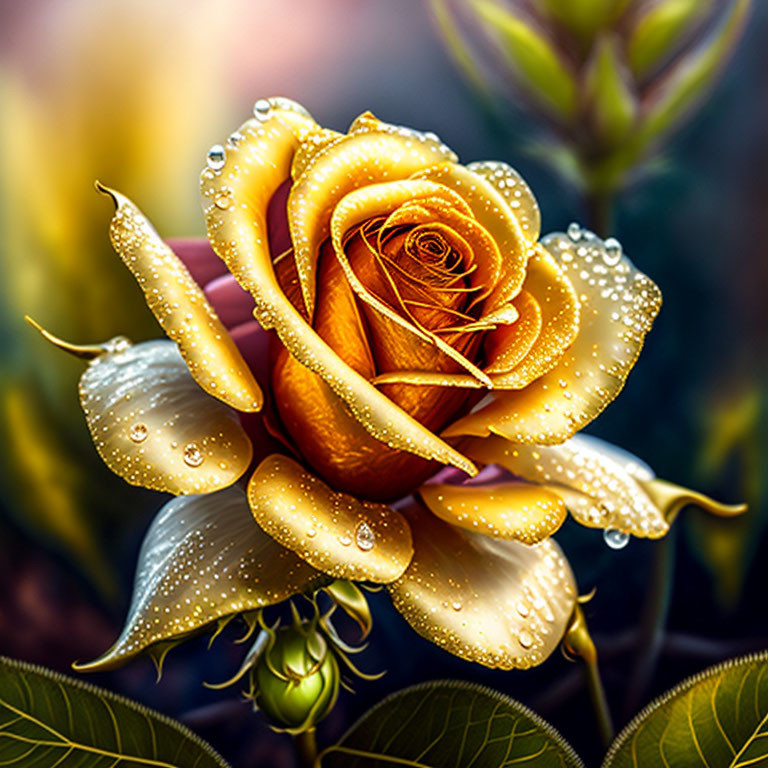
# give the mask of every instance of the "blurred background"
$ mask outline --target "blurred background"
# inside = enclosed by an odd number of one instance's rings
[[[684,511],[666,548],[635,539],[621,552],[607,548],[600,533],[568,523],[557,536],[576,572],[582,593],[598,588],[587,609],[617,726],[625,723],[638,707],[685,676],[730,656],[768,647],[764,586],[768,581],[765,526],[768,467],[768,143],[768,70],[765,65],[768,4],[736,1],[522,0],[442,3],[411,0],[246,0],[212,1],[2,0],[0,26],[0,435],[0,653],[68,672],[71,662],[94,658],[114,640],[125,616],[140,539],[164,498],[123,484],[98,461],[77,402],[76,383],[83,366],[49,347],[22,321],[25,313],[66,339],[88,344],[122,333],[137,341],[160,334],[134,282],[109,247],[106,230],[112,207],[92,189],[96,178],[136,199],[164,236],[203,234],[196,182],[207,151],[247,118],[256,98],[282,94],[303,103],[320,123],[340,130],[366,108],[387,120],[435,132],[465,160],[500,159],[516,167],[530,183],[542,208],[543,232],[565,228],[573,219],[618,238],[633,261],[660,285],[666,302],[623,394],[589,430],[639,455],[661,476],[729,502],[748,501],[751,511],[738,520],[713,520],[694,510]],[[389,674],[346,695],[318,732],[321,744],[341,734],[363,709],[399,687],[427,679],[458,678],[486,683],[521,700],[552,722],[585,758],[594,762],[601,753],[579,667],[558,655],[531,672],[496,673],[461,662],[418,638],[381,595],[375,595],[376,625],[363,665]],[[202,637],[171,652],[160,684],[148,659],[91,680],[183,720],[211,742],[237,768],[292,766],[291,741],[269,730],[232,691],[212,692],[200,683],[227,678],[244,651],[225,633],[208,652]],[[659,595],[668,626],[646,668],[638,671],[636,648],[649,637],[642,615],[654,573],[665,577]]]

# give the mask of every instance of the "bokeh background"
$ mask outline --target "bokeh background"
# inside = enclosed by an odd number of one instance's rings
[[[232,132],[261,96],[286,95],[306,105],[319,122],[341,130],[365,108],[386,120],[437,132],[465,160],[501,158],[521,170],[540,201],[545,232],[585,218],[583,194],[546,163],[545,129],[521,111],[504,109],[502,130],[459,74],[441,41],[427,3],[414,0],[133,0],[132,4],[108,0],[3,0],[0,4],[0,364],[0,653],[68,672],[72,661],[94,658],[116,638],[127,606],[140,539],[164,498],[122,484],[96,458],[77,402],[76,383],[82,365],[48,347],[22,320],[25,312],[64,338],[88,343],[121,333],[140,341],[160,334],[132,279],[111,250],[105,233],[112,206],[92,190],[96,178],[134,198],[165,236],[203,234],[196,184],[207,148]],[[671,548],[668,629],[660,640],[658,665],[648,673],[635,702],[625,702],[655,545],[635,540],[620,552],[607,549],[599,533],[568,523],[557,536],[574,566],[582,593],[598,588],[587,608],[617,726],[625,723],[636,707],[693,672],[727,657],[768,647],[765,486],[768,478],[768,72],[765,63],[768,5],[758,2],[721,82],[643,176],[620,195],[613,229],[631,258],[660,285],[666,301],[623,395],[589,430],[630,450],[651,464],[659,475],[728,501],[749,501],[751,510],[743,519],[722,522],[688,509],[680,518]],[[319,730],[321,744],[341,734],[362,710],[395,689],[427,679],[458,678],[488,684],[521,700],[552,722],[585,758],[595,763],[601,753],[579,666],[557,655],[533,672],[496,673],[459,661],[417,637],[381,595],[375,595],[376,626],[362,665],[389,671],[378,683],[358,683]],[[171,652],[160,684],[148,659],[91,680],[183,720],[206,738],[237,768],[292,766],[290,739],[271,732],[234,691],[212,692],[200,684],[227,678],[244,652],[226,632],[209,650],[203,637]]]

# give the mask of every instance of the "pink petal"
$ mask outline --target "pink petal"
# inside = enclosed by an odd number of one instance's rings
[[[287,219],[287,200],[292,184],[290,179],[279,186],[269,201],[267,215],[268,237],[271,255],[273,259],[293,246],[291,240]]]
[[[220,260],[211,247],[207,239],[203,238],[170,238],[165,241],[185,265],[196,282],[202,287],[212,280],[228,272],[225,264]]]
[[[204,292],[225,327],[230,329],[253,320],[254,301],[250,294],[239,285],[233,275],[226,272],[204,286]]]

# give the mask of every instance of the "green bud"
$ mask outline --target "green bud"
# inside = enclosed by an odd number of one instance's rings
[[[594,32],[604,27],[617,19],[628,5],[628,0],[541,0],[540,4],[544,6],[548,11],[584,39],[589,39]]]
[[[562,119],[570,120],[575,116],[577,105],[577,92],[576,79],[553,42],[527,18],[521,13],[511,7],[502,6],[493,0],[472,0],[471,5],[481,23],[497,43],[501,52],[510,64],[518,84],[531,98]]]
[[[251,674],[251,681],[254,691],[254,700],[259,709],[270,719],[276,728],[293,733],[299,733],[311,729],[330,712],[336,702],[340,681],[339,667],[334,655],[329,649],[327,643],[317,630],[314,621],[279,628],[253,668]]]

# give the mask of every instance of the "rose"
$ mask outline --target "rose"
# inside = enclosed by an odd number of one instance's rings
[[[132,483],[187,496],[165,505],[146,537],[129,622],[115,646],[92,667],[104,667],[237,613],[253,611],[334,579],[387,583],[397,608],[420,633],[467,659],[502,668],[531,666],[549,655],[565,632],[577,597],[573,574],[551,536],[569,510],[583,524],[610,530],[613,544],[626,535],[659,537],[690,492],[656,481],[648,468],[605,444],[575,434],[619,393],[661,303],[657,287],[630,264],[616,241],[603,241],[575,225],[538,241],[539,211],[528,187],[510,167],[495,162],[462,166],[435,136],[391,126],[366,113],[344,135],[319,127],[300,106],[283,99],[257,101],[254,118],[210,153],[202,184],[209,242],[164,243],[134,204],[113,190],[112,243],[144,289],[150,307],[172,341],[133,345],[122,339],[92,349],[54,342],[92,360],[80,383],[81,400],[97,447],[108,465]],[[254,458],[246,494],[234,485]]]

